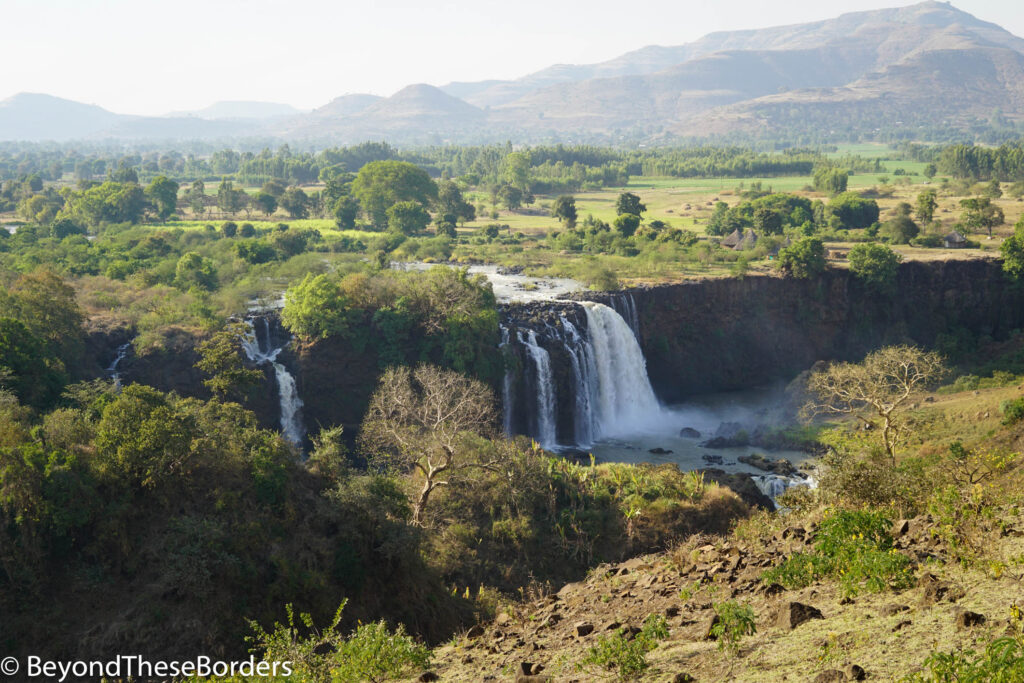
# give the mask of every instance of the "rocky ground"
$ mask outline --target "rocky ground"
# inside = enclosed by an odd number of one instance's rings
[[[590,647],[621,628],[634,635],[649,615],[663,615],[670,632],[646,658],[650,665],[641,678],[653,681],[807,681],[894,680],[917,669],[931,651],[981,647],[1008,629],[1010,604],[1024,599],[1021,582],[1024,572],[966,569],[945,557],[927,517],[898,521],[893,528],[897,551],[911,558],[918,578],[916,588],[843,598],[835,582],[821,582],[797,591],[763,583],[762,573],[796,551],[808,550],[815,536],[815,522],[793,516],[765,516],[727,537],[695,537],[672,552],[638,557],[619,564],[597,566],[584,581],[565,585],[556,593],[502,607],[494,621],[477,625],[436,652],[434,667],[421,680],[470,681],[569,681],[614,680],[617,673],[582,663]],[[730,599],[751,605],[756,615],[756,634],[743,639],[736,655],[721,651],[709,632],[716,616],[712,605]],[[1016,516],[1010,518],[999,541],[1007,553],[1019,556],[1024,549],[1024,523]]]

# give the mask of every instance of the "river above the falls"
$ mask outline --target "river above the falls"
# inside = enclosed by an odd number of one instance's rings
[[[491,264],[465,266],[470,274],[483,274],[492,286],[496,299],[500,303],[547,301],[558,299],[586,289],[581,282],[568,278],[538,277],[515,273],[511,273],[504,267]],[[394,262],[391,267],[396,270],[423,271],[441,265],[452,267],[461,267],[456,265],[418,262]]]

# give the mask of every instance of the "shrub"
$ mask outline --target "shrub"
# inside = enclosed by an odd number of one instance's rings
[[[755,616],[752,608],[748,605],[742,605],[734,601],[728,601],[723,603],[712,605],[718,617],[718,621],[711,627],[711,634],[716,638],[719,651],[727,650],[734,655],[738,653],[740,640],[745,636],[756,634]]]
[[[646,659],[646,654],[658,647],[658,641],[666,639],[669,634],[665,618],[659,615],[651,615],[645,621],[641,632],[630,640],[625,629],[618,629],[614,635],[601,637],[596,645],[588,649],[582,665],[595,665],[616,671],[620,680],[629,680],[638,678],[650,666]]]
[[[1002,424],[1006,425],[1011,425],[1021,420],[1024,416],[1024,396],[1013,400],[1004,401],[1000,406],[1003,416]]]
[[[892,545],[892,538],[888,532],[891,522],[882,510],[843,510],[827,516],[820,525],[813,554],[796,553],[778,566],[765,572],[762,579],[765,583],[779,583],[788,588],[800,588],[809,585],[815,580],[828,577],[839,578],[845,595],[852,596],[863,590],[879,593],[889,587],[904,588],[911,586],[913,581],[909,558],[896,552]]]
[[[276,623],[272,632],[268,632],[253,621],[251,625],[256,635],[249,639],[255,646],[254,650],[262,650],[266,662],[291,662],[294,679],[319,683],[355,683],[363,681],[381,682],[409,676],[415,671],[429,666],[430,650],[407,635],[401,625],[392,632],[383,621],[361,625],[346,639],[338,628],[347,600],[343,600],[331,623],[322,630],[316,629],[309,614],[300,614],[297,621],[291,605],[286,606],[288,624]],[[298,632],[303,628],[310,634],[305,638],[298,637]]]

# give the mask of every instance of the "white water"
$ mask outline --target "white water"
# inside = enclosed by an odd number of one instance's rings
[[[266,343],[261,343],[252,319],[246,320],[250,332],[240,341],[248,359],[258,365],[270,364],[274,370],[278,386],[282,436],[293,445],[301,447],[304,438],[304,434],[299,416],[303,403],[299,396],[294,378],[283,364],[277,362],[276,359],[283,349],[284,345],[276,348],[272,347],[269,329],[269,324],[265,318],[259,318]]]
[[[592,381],[590,390],[594,400],[592,433],[595,438],[604,438],[656,429],[664,423],[664,412],[652,389],[647,373],[645,358],[632,329],[622,317],[607,305],[591,302],[582,302],[587,318],[589,342],[593,350],[593,358],[596,369],[596,382]]]
[[[537,410],[536,414],[537,440],[543,447],[550,448],[556,446],[556,407],[554,391],[554,384],[551,371],[549,353],[538,344],[536,333],[530,329],[519,332],[519,339],[525,346],[534,364],[537,390]]]
[[[503,419],[503,428],[506,435],[512,435],[512,412],[511,407],[514,401],[513,390],[512,384],[514,379],[512,367],[509,365],[504,373],[502,391]],[[503,350],[507,349],[510,343],[510,330],[502,324],[501,329],[502,340],[498,347]]]
[[[584,289],[581,282],[567,278],[539,277],[506,273],[497,265],[470,265],[467,270],[471,274],[483,274],[491,285],[496,298],[499,303],[554,300]],[[439,265],[420,262],[392,262],[391,267],[397,270],[428,270]]]
[[[131,346],[131,342],[120,345],[117,349],[117,353],[115,358],[107,369],[107,371],[114,383],[115,389],[121,389],[121,384],[120,380],[121,374],[118,368],[119,363],[126,357],[128,350]]]

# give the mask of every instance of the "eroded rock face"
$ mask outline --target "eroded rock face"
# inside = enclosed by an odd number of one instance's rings
[[[632,290],[639,313],[640,336],[652,384],[661,401],[678,402],[698,392],[735,390],[795,377],[821,359],[854,360],[885,344],[912,342],[929,347],[939,333],[958,327],[999,338],[1024,325],[1024,292],[1005,287],[1001,265],[996,260],[905,262],[898,271],[897,297],[876,297],[846,270],[830,269],[819,280],[805,280],[752,276],[741,279],[717,279]]]

